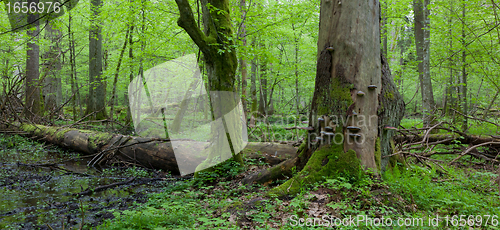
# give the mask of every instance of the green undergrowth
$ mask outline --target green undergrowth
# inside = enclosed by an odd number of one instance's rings
[[[75,157],[77,155],[73,153],[73,154],[55,147],[49,147],[39,142],[34,141],[28,138],[18,135],[10,135],[0,134],[0,162],[7,163],[19,162],[20,163],[36,163],[45,162],[63,156]]]
[[[464,229],[465,226],[452,226],[462,215],[475,218],[474,229],[496,229],[494,225],[500,216],[500,202],[497,185],[492,181],[498,176],[494,173],[482,170],[444,167],[445,175],[435,168],[429,169],[411,163],[410,168],[404,168],[400,165],[384,175],[382,180],[367,173],[356,180],[344,175],[333,177],[324,177],[303,187],[294,196],[265,196],[273,188],[265,186],[256,186],[246,187],[240,184],[238,178],[232,180],[217,180],[207,179],[205,184],[201,178],[178,182],[167,187],[163,193],[151,195],[147,203],[127,211],[113,211],[115,219],[105,221],[98,229],[272,229],[309,229],[314,226],[319,227],[331,226],[333,222],[321,220],[321,226],[308,222],[298,223],[301,217],[303,221],[321,217],[330,220],[362,217],[366,219],[383,218],[393,220],[393,226],[375,227],[368,222],[356,222],[352,225],[342,227],[342,229]],[[429,225],[429,219],[439,216],[437,226]],[[483,223],[479,224],[477,215],[484,217]],[[221,174],[229,179],[231,173]],[[486,224],[486,218],[489,214],[490,220]]]
[[[405,169],[400,168],[395,168],[392,173],[386,173],[385,179],[391,190],[401,195],[408,200],[412,200],[418,210],[442,216],[463,215],[498,215],[500,218],[500,200],[498,186],[494,181],[498,176],[498,174],[486,171],[471,169],[463,169],[452,167],[444,167],[445,174],[435,168],[429,169],[412,164],[411,168]]]

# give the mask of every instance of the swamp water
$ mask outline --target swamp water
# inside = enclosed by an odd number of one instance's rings
[[[79,229],[83,222],[85,230],[101,224],[103,220],[113,218],[112,210],[123,210],[131,208],[137,203],[143,203],[147,201],[147,195],[164,191],[165,187],[172,184],[172,180],[160,180],[151,178],[164,178],[166,174],[155,170],[149,170],[138,168],[113,168],[102,171],[86,167],[86,159],[68,160],[76,155],[72,153],[67,153],[57,148],[45,146],[18,136],[12,136],[0,135],[0,229]],[[127,181],[135,177],[132,182],[88,195],[76,195],[87,190],[114,183]]]

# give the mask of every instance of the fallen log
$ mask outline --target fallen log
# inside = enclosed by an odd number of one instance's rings
[[[126,162],[148,168],[159,169],[170,171],[173,175],[177,175],[181,174],[175,154],[182,154],[183,165],[194,170],[198,164],[205,160],[206,156],[201,156],[199,153],[210,144],[207,142],[196,142],[187,139],[175,140],[177,145],[185,143],[189,148],[178,148],[175,153],[170,139],[165,139],[142,137],[131,136],[70,128],[52,127],[40,125],[25,124],[21,124],[18,129],[25,132],[27,136],[33,137],[46,142],[74,150],[86,155],[94,155],[93,159],[88,164],[103,164],[113,159],[119,159]],[[242,152],[249,157],[259,159],[272,165],[277,164],[287,159],[295,157],[297,148],[290,145],[260,142],[250,142]]]

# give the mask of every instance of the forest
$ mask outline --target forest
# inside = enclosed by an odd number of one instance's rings
[[[150,0],[0,0],[0,23],[0,229],[300,229],[321,228],[344,229],[497,229],[500,223],[500,52],[500,3],[495,0],[345,0]]]

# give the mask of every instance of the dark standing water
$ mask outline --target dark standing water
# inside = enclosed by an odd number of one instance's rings
[[[157,171],[134,168],[114,168],[100,171],[86,167],[86,160],[68,161],[50,167],[32,166],[40,163],[34,163],[33,155],[28,152],[36,152],[45,159],[36,162],[60,162],[64,160],[59,152],[49,151],[45,146],[41,147],[34,143],[28,142],[33,148],[25,151],[19,148],[19,143],[9,147],[9,141],[7,147],[0,148],[0,229],[60,229],[79,228],[83,223],[86,229],[100,224],[104,219],[113,218],[112,210],[122,210],[130,208],[136,203],[144,203],[147,199],[147,194],[160,192],[173,180],[154,180],[150,178],[164,178],[165,174]],[[91,195],[82,196],[74,195],[83,191],[105,185],[126,181],[132,178],[136,178],[133,182],[100,192],[96,192]],[[4,144],[1,136],[0,147]],[[46,154],[41,154],[36,151],[41,151]],[[20,145],[27,147],[24,143]]]

